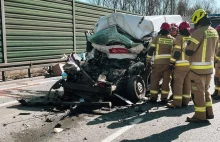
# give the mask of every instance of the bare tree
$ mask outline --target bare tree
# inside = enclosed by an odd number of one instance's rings
[[[217,8],[215,4],[217,0],[213,0],[211,3],[210,0],[171,0],[122,0],[89,0],[89,2],[93,4],[102,6],[115,9],[127,11],[134,13],[137,13],[143,15],[157,15],[174,14],[178,14],[184,16],[189,16],[196,10],[200,8],[204,8],[207,12],[211,13],[215,13],[220,12],[220,8]]]

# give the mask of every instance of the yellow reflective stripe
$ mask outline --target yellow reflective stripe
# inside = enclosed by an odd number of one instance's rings
[[[174,94],[173,99],[178,100],[182,100],[182,96],[175,96]]]
[[[185,60],[185,53],[182,49],[182,60]]]
[[[202,62],[205,62],[206,56],[206,51],[207,43],[207,39],[204,39],[202,53]]]
[[[190,41],[194,42],[195,44],[199,44],[199,41],[194,38],[190,38]]]
[[[191,38],[191,36],[187,37],[183,37],[183,41],[182,48],[183,49],[182,52],[182,60],[185,60],[185,53],[184,48],[185,50],[187,43],[186,45],[186,40],[188,42]]]
[[[206,107],[195,107],[197,106],[194,107],[196,112],[206,112]]]
[[[184,94],[183,97],[186,98],[190,98],[190,94]]]
[[[211,107],[212,106],[212,102],[206,102],[206,107]]]
[[[178,63],[174,66],[189,66],[191,64],[187,63]]]
[[[152,47],[156,47],[156,44],[151,43],[150,46]]]
[[[173,58],[170,58],[170,62],[171,61],[175,62],[177,60]]]
[[[162,90],[161,93],[164,94],[169,94],[169,91]]]
[[[213,56],[218,60],[220,60],[220,57],[219,57],[216,55]]]
[[[183,41],[190,40],[191,38],[191,36],[187,37],[183,37]]]
[[[217,34],[216,30],[207,30],[205,31],[206,37],[207,38],[218,37],[218,32]]]
[[[158,91],[156,90],[150,90],[150,94],[158,94]]]
[[[215,87],[215,90],[220,90],[220,87]]]
[[[203,66],[212,65],[212,62],[191,62],[191,65],[199,66]]]
[[[181,49],[181,46],[177,45],[175,45],[174,48],[179,49]]]
[[[159,49],[159,44],[156,44],[156,54],[154,55],[158,55]]]
[[[202,66],[198,66],[192,65],[191,64],[190,69],[210,69],[214,67],[213,65]]]
[[[164,44],[173,45],[173,40],[171,39],[163,38],[159,38],[158,44],[159,43],[160,44]]]
[[[172,56],[170,55],[157,55],[159,56],[155,56],[155,60],[158,59],[166,58],[170,58]]]

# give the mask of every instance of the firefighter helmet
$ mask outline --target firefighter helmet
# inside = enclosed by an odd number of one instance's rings
[[[179,26],[179,30],[181,31],[185,29],[189,31],[190,33],[190,24],[186,21],[182,22],[181,22]]]
[[[220,23],[215,29],[218,31],[220,31]]]
[[[173,23],[169,26],[171,26],[171,29],[178,29],[178,28],[177,24]]]
[[[193,14],[191,18],[191,22],[195,24],[197,24],[199,20],[200,20],[204,17],[206,16],[204,15],[208,14],[204,11],[206,10],[201,9],[197,9],[199,10],[196,10]]]
[[[170,29],[170,24],[169,24],[166,22],[165,22],[161,25],[160,29],[163,30],[169,31]]]

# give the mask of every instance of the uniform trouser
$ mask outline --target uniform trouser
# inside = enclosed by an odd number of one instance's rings
[[[173,76],[173,104],[176,106],[188,105],[190,98],[191,84],[189,76],[189,69],[188,71],[184,70],[181,70],[176,68],[174,71]]]
[[[208,91],[208,90],[210,86],[211,75],[198,75],[192,72],[190,72],[191,87],[192,97],[194,104],[195,109],[195,113],[193,117],[194,117],[201,120],[206,120],[206,116],[208,115],[209,116],[213,115],[212,102],[211,96],[210,95]]]
[[[169,88],[170,76],[171,72],[169,68],[169,65],[167,64],[154,64],[153,67],[151,77],[150,95],[150,99],[153,100],[157,100],[160,87],[159,88],[159,83],[162,77],[163,80],[161,88],[162,89],[161,92],[161,100],[167,100],[169,92]]]

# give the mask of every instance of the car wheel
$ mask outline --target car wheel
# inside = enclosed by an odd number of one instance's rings
[[[134,103],[138,102],[141,99],[145,96],[146,92],[145,83],[141,76],[137,75],[136,76],[132,76],[128,81],[127,88],[127,93],[126,98],[133,102]]]

